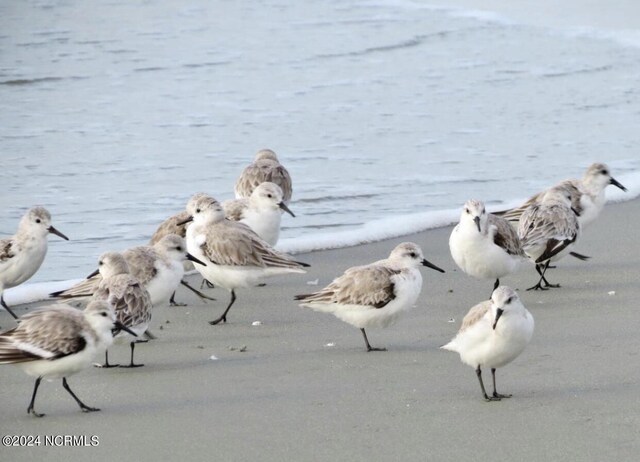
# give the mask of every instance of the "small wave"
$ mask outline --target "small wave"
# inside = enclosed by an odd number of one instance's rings
[[[329,202],[341,200],[366,199],[377,197],[380,195],[378,194],[355,194],[353,195],[339,195],[316,197],[310,198],[296,199],[295,203],[312,203]]]

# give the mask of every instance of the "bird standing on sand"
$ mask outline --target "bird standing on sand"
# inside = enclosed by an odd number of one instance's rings
[[[487,213],[483,202],[476,200],[468,200],[465,204],[462,211],[459,224],[453,229],[449,241],[450,252],[457,265],[466,273],[476,278],[495,279],[494,290],[500,285],[500,278],[512,273],[517,269],[520,263],[526,259],[520,240],[515,230],[505,219]]]
[[[571,198],[569,193],[561,187],[548,189],[538,204],[531,205],[523,213],[519,222],[518,233],[524,250],[527,255],[534,263],[540,279],[536,285],[526,290],[546,290],[551,287],[561,287],[549,283],[545,277],[545,273],[551,261],[556,261],[562,258],[571,251],[581,233],[581,228],[576,212],[571,206]],[[589,258],[572,252],[575,257],[583,259]]]
[[[147,340],[137,340],[147,329],[151,320],[152,312],[152,303],[148,292],[142,286],[139,281],[130,274],[128,265],[122,254],[115,252],[106,252],[100,256],[98,270],[90,275],[89,279],[99,272],[103,278],[93,296],[93,300],[108,300],[114,307],[117,321],[129,329],[119,332],[115,337],[116,342],[129,342],[131,353],[129,365],[119,367],[140,367],[144,364],[134,364],[134,349],[136,343],[146,343]],[[105,354],[105,363],[102,367],[106,368],[120,366],[108,364],[108,350]],[[130,332],[135,333],[134,337]]]
[[[3,293],[5,289],[18,286],[33,276],[41,265],[47,252],[48,242],[47,237],[50,233],[55,234],[68,241],[67,237],[52,226],[50,213],[44,207],[33,207],[21,218],[16,234],[8,238],[0,239],[0,303],[16,320],[17,317],[4,301]]]
[[[128,249],[122,253],[131,273],[149,293],[153,306],[166,304],[180,283],[184,274],[183,262],[188,261],[203,264],[186,251],[186,243],[183,238],[175,234],[168,234],[152,246],[139,246]],[[84,280],[69,289],[52,293],[51,296],[65,299],[81,297],[92,297],[103,278],[99,273],[92,277]]]
[[[386,348],[372,348],[369,342],[364,328],[375,327],[384,328],[395,322],[401,313],[409,309],[416,303],[422,287],[422,277],[418,267],[425,266],[444,273],[444,271],[426,260],[420,247],[416,243],[406,242],[400,244],[393,249],[388,258],[363,266],[357,266],[348,269],[325,288],[315,293],[295,296],[295,300],[303,301],[300,305],[318,311],[330,313],[342,320],[360,329],[364,338],[367,351],[386,351]]]
[[[249,198],[254,189],[264,182],[272,182],[279,186],[282,190],[284,203],[289,205],[292,195],[292,183],[290,175],[286,168],[280,164],[277,156],[275,152],[269,149],[263,149],[258,151],[255,157],[254,162],[245,168],[237,180],[234,188],[236,199]]]
[[[532,315],[522,304],[516,292],[507,286],[500,286],[493,292],[491,300],[480,303],[471,308],[463,320],[461,328],[454,339],[440,348],[459,353],[462,362],[474,368],[480,384],[483,396],[486,401],[498,401],[512,395],[499,394],[496,389],[495,373],[497,369],[509,363],[521,354],[530,341],[534,330],[534,321]],[[482,378],[482,368],[491,368],[493,383],[493,393],[490,397],[486,392]]]
[[[293,217],[295,216],[284,202],[281,188],[274,183],[268,182],[263,182],[251,194],[250,199],[236,199],[223,202],[222,204],[226,217],[231,220],[243,223],[250,227],[253,231],[271,246],[275,246],[279,239],[281,219],[283,210],[288,213]]]
[[[71,390],[67,382],[67,377],[88,367],[97,355],[105,351],[112,343],[114,330],[128,330],[117,321],[113,307],[107,301],[93,301],[82,311],[63,304],[40,309],[26,314],[20,318],[18,326],[0,334],[0,364],[15,364],[30,376],[36,377],[33,393],[27,412],[37,417],[45,416],[36,412],[34,408],[35,398],[42,378],[49,380],[61,377],[63,386],[85,413],[101,410],[87,406]]]
[[[294,261],[288,256],[273,249],[246,225],[226,219],[221,205],[213,197],[201,197],[197,202],[192,219],[193,223],[187,228],[187,247],[189,252],[201,261],[205,262],[205,266],[197,265],[197,269],[205,279],[230,291],[231,299],[223,314],[209,324],[213,325],[226,321],[226,317],[236,298],[235,290],[239,288],[254,287],[268,277],[282,274],[307,272],[302,268],[310,265]]]
[[[562,190],[570,195],[571,205],[578,215],[578,219],[582,228],[596,219],[604,207],[606,201],[605,194],[605,187],[613,185],[626,192],[627,190],[624,186],[611,176],[610,168],[605,163],[594,163],[588,167],[582,179],[573,179],[565,180],[557,184],[553,188]],[[519,207],[498,213],[510,222],[516,222],[520,220],[521,216],[526,209],[540,203],[547,189],[531,197]]]

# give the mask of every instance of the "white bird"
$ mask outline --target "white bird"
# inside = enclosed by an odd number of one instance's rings
[[[153,305],[157,306],[167,303],[181,282],[184,275],[183,261],[189,261],[204,264],[198,260],[186,251],[186,243],[183,238],[175,234],[167,234],[152,246],[139,246],[128,249],[122,253],[131,273],[149,293]],[[101,274],[96,274],[68,289],[50,294],[51,296],[64,299],[82,297],[91,297],[96,292],[102,279]]]
[[[429,262],[424,257],[421,249],[416,243],[406,242],[400,244],[393,249],[388,258],[366,265],[349,268],[339,277],[326,287],[315,293],[295,296],[295,300],[303,301],[300,305],[318,311],[330,313],[342,320],[360,329],[364,338],[367,351],[385,351],[385,348],[374,348],[370,346],[365,329],[371,327],[384,328],[394,323],[403,312],[411,308],[416,303],[422,287],[422,277],[418,268],[422,265],[444,273],[445,271]]]
[[[186,235],[187,220],[193,213],[190,209],[197,198],[207,195],[203,193],[195,193],[192,197],[187,205],[186,210],[171,216],[161,223],[150,239],[150,245],[154,245],[159,242],[162,238],[170,234],[175,234],[185,239]],[[186,281],[182,280],[181,284],[197,295],[202,299],[215,300],[215,299],[206,295],[189,285]],[[184,261],[183,265],[185,272],[190,271],[194,269],[193,263],[189,261]],[[175,293],[173,293],[170,299],[171,306],[183,306],[186,305],[175,301]]]
[[[33,393],[27,412],[40,418],[45,415],[35,412],[34,405],[38,388],[43,378],[49,380],[61,378],[63,386],[78,404],[83,412],[99,411],[99,409],[87,406],[73,393],[67,382],[67,377],[84,369],[90,365],[96,356],[105,351],[113,341],[113,330],[128,330],[116,320],[114,308],[107,301],[93,301],[82,311],[63,305],[58,305],[37,310],[26,314],[20,318],[18,326],[0,334],[0,364],[15,364],[30,376],[36,377]]]
[[[21,284],[33,276],[41,265],[47,252],[48,242],[47,237],[50,233],[55,234],[68,241],[67,237],[52,226],[50,213],[44,207],[33,207],[21,218],[16,234],[8,238],[0,239],[0,303],[16,320],[17,317],[4,301],[3,294],[4,290]]]
[[[189,252],[201,261],[206,262],[205,266],[198,265],[197,269],[205,279],[230,291],[232,299],[223,314],[217,319],[209,323],[213,325],[226,321],[226,316],[236,299],[235,289],[255,286],[268,277],[287,273],[305,273],[304,267],[309,265],[294,261],[288,256],[273,249],[246,225],[225,219],[224,212],[220,204],[213,197],[202,197],[197,202],[192,219],[194,223],[187,228],[187,247]]]
[[[571,195],[571,205],[579,216],[578,219],[583,228],[597,218],[602,210],[606,202],[605,193],[605,188],[610,185],[614,185],[624,191],[628,191],[625,187],[611,176],[610,168],[604,163],[594,163],[588,167],[582,179],[573,179],[565,180],[557,184],[552,188],[559,188]],[[510,221],[515,222],[519,221],[522,214],[528,207],[539,204],[547,190],[545,190],[529,198],[525,203],[518,207],[504,212],[500,212],[501,216]]]
[[[535,265],[540,278],[539,282],[528,290],[546,290],[550,287],[561,287],[558,285],[552,285],[545,279],[545,273],[551,261],[556,261],[570,253],[581,233],[581,228],[576,212],[571,206],[571,195],[563,188],[559,187],[547,190],[539,202],[528,207],[523,213],[519,222],[518,232],[524,251]],[[584,259],[588,258],[575,253],[571,253],[579,258]],[[544,280],[545,286],[541,286]]]
[[[476,278],[495,279],[494,290],[500,285],[499,279],[514,272],[526,257],[517,234],[509,222],[504,219],[491,214],[487,214],[484,203],[477,200],[468,200],[465,204],[462,211],[459,224],[453,229],[449,241],[450,252],[457,265],[466,273]]]
[[[144,343],[148,340],[137,340],[147,329],[151,320],[152,312],[152,304],[149,294],[135,277],[130,274],[128,265],[122,254],[115,252],[105,252],[99,259],[99,269],[88,277],[91,277],[99,272],[103,278],[93,296],[93,300],[108,300],[114,307],[117,320],[124,326],[128,328],[128,332],[120,332],[115,338],[116,343],[129,342],[131,351],[130,364],[122,367],[140,367],[144,364],[134,364],[134,350],[136,342]],[[105,363],[102,367],[114,367],[119,366],[108,364],[108,352],[105,352]],[[136,336],[130,335],[131,330]]]
[[[521,354],[532,338],[534,327],[534,321],[530,312],[524,307],[515,291],[506,286],[500,286],[493,292],[491,300],[482,302],[472,307],[463,320],[461,328],[453,340],[440,348],[459,353],[462,362],[474,368],[478,378],[484,398],[488,401],[495,401],[512,396],[498,393],[496,389],[495,374],[496,369],[508,364]],[[493,393],[490,397],[486,392],[482,378],[482,368],[491,368],[493,383]]]
[[[259,236],[271,246],[275,246],[279,239],[282,210],[286,211],[294,218],[295,216],[283,201],[283,196],[281,188],[274,183],[268,182],[264,182],[255,188],[248,199],[236,199],[223,202],[222,204],[226,217],[233,221],[238,221],[247,225]]]
[[[292,195],[292,183],[290,175],[286,168],[280,164],[275,152],[269,149],[263,149],[258,151],[255,157],[254,162],[245,168],[237,180],[234,188],[236,199],[249,198],[254,189],[264,182],[271,182],[277,184],[282,190],[284,203],[289,205]]]

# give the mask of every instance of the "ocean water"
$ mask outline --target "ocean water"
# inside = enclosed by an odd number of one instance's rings
[[[31,282],[68,280],[85,276],[94,269],[100,252],[145,244],[161,220],[183,209],[191,194],[203,190],[222,200],[231,198],[235,179],[260,148],[273,148],[293,176],[294,195],[291,207],[298,217],[284,216],[280,248],[291,252],[359,243],[416,231],[454,221],[464,200],[478,197],[495,208],[516,202],[561,179],[580,176],[592,161],[609,163],[617,179],[632,189],[629,193],[607,191],[616,199],[636,197],[640,192],[640,129],[640,39],[599,30],[564,31],[519,24],[497,15],[437,7],[418,1],[322,1],[266,0],[251,2],[196,0],[187,1],[103,2],[27,0],[0,3],[0,236],[12,234],[25,210],[38,203],[52,211],[54,225],[72,239],[68,243],[51,236],[48,257]]]

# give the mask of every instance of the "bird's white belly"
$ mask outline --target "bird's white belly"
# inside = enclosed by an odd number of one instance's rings
[[[510,255],[501,248],[479,233],[472,234],[453,231],[450,240],[450,249],[452,257],[458,266],[466,273],[476,278],[491,279],[495,279],[500,278],[513,272],[518,268],[519,263],[518,259]]]

